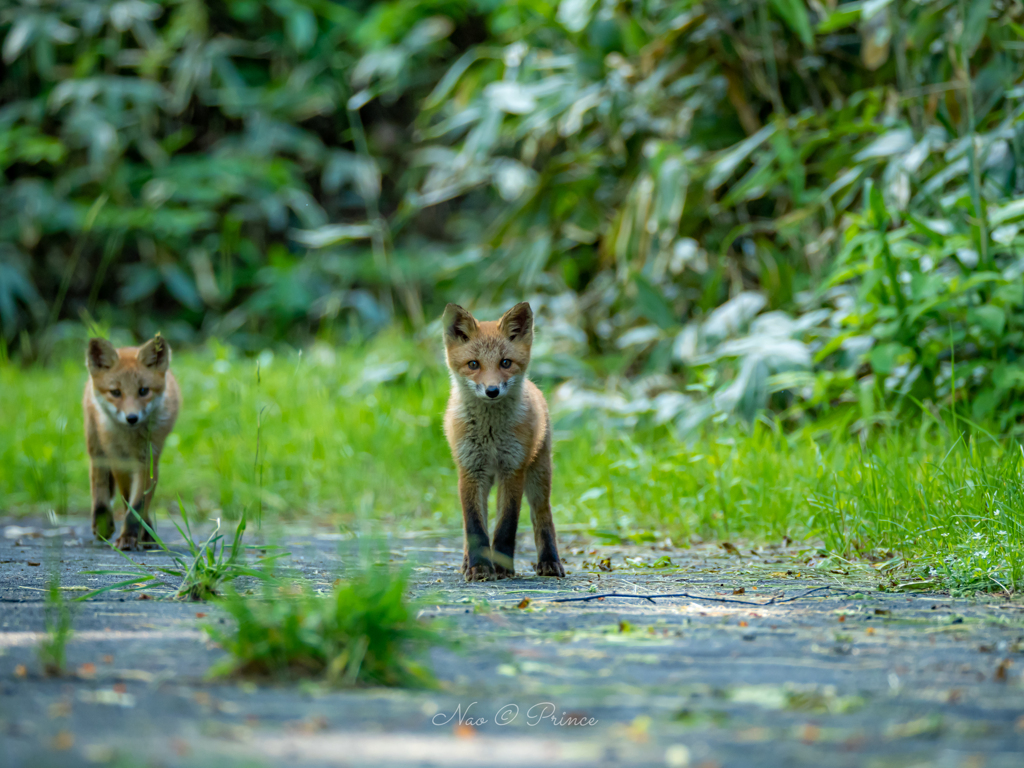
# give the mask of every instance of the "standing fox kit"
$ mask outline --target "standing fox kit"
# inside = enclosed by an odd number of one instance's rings
[[[170,346],[158,335],[140,347],[116,348],[105,339],[93,338],[88,343],[86,365],[90,375],[85,387],[83,401],[87,450],[89,458],[92,505],[92,531],[98,538],[109,539],[113,534],[115,525],[112,510],[116,489],[129,505],[117,544],[121,550],[142,549],[154,545],[153,538],[140,522],[139,516],[155,531],[155,525],[148,513],[157,482],[159,459],[166,439],[172,429],[180,408],[180,390],[174,377],[168,370],[171,357]]]
[[[458,482],[464,522],[464,556],[462,570],[467,581],[514,577],[514,551],[521,504],[524,491],[529,502],[537,550],[536,572],[540,575],[565,577],[559,557],[550,502],[552,471],[552,439],[546,402],[540,390],[526,377],[533,337],[533,313],[525,301],[508,310],[499,321],[479,322],[464,308],[448,303],[443,318],[445,349],[452,387],[444,422],[445,431],[458,471]],[[493,483],[498,482],[497,517],[492,546],[488,534],[488,496]]]

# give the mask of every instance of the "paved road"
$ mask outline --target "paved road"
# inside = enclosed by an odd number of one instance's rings
[[[223,653],[206,641],[199,625],[223,620],[214,605],[177,603],[110,592],[80,605],[68,651],[70,676],[43,678],[37,659],[48,565],[57,561],[69,597],[101,585],[106,577],[82,573],[124,564],[118,555],[88,542],[82,521],[55,530],[33,521],[0,520],[0,765],[11,768],[108,764],[122,766],[508,765],[652,765],[745,768],[749,766],[864,766],[1021,767],[1024,761],[1024,604],[1016,598],[954,599],[942,594],[880,593],[871,567],[843,568],[797,547],[731,550],[704,544],[682,550],[659,545],[604,547],[566,536],[568,580],[527,578],[465,586],[455,569],[461,559],[457,541],[414,533],[388,541],[394,560],[414,560],[415,591],[425,614],[441,616],[467,641],[461,649],[436,650],[432,659],[442,690],[328,692],[300,684],[286,687],[209,681],[204,673]],[[281,540],[295,569],[322,586],[330,585],[350,560],[351,545],[326,531],[291,529]],[[795,596],[820,585],[838,590],[775,606],[715,603],[696,598],[549,603],[553,596],[609,593],[674,593],[758,602],[772,595]],[[671,566],[649,568],[666,556]],[[149,553],[148,563],[168,556]]]

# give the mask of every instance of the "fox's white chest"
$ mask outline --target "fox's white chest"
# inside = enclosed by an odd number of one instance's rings
[[[525,459],[525,449],[516,438],[513,431],[515,411],[511,409],[484,407],[465,411],[462,415],[464,430],[463,436],[457,448],[459,463],[467,473],[481,477],[508,476],[521,469]]]

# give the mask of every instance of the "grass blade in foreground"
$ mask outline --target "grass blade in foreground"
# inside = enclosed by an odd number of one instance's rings
[[[212,674],[233,674],[289,680],[297,677],[314,678],[336,686],[379,685],[383,686],[432,687],[435,679],[422,659],[429,647],[443,642],[437,632],[418,620],[405,597],[407,574],[390,570],[385,566],[371,566],[346,582],[339,582],[329,594],[318,594],[305,584],[279,585],[266,591],[262,597],[247,597],[231,591],[221,604],[233,618],[235,626],[230,629],[207,625],[204,630],[232,656],[211,670]]]
[[[55,562],[48,583],[45,611],[45,619],[47,635],[38,646],[39,659],[45,675],[58,676],[64,674],[66,662],[66,646],[72,635],[73,613],[62,592],[58,566]]]

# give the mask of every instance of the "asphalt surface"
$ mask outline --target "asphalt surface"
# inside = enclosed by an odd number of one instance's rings
[[[414,594],[425,617],[441,617],[462,644],[431,652],[439,690],[329,690],[301,683],[272,685],[209,679],[206,671],[225,654],[208,640],[201,625],[227,621],[214,604],[171,602],[166,589],[146,589],[143,594],[112,591],[76,604],[65,676],[44,676],[36,648],[44,635],[46,581],[55,566],[69,600],[124,577],[85,573],[125,568],[123,557],[90,541],[84,520],[49,528],[43,521],[0,520],[0,766],[7,768],[92,765],[161,766],[655,765],[745,768],[749,766],[937,766],[1024,766],[1024,601],[1005,597],[955,599],[934,592],[879,593],[879,575],[871,566],[838,566],[806,548],[723,549],[715,545],[598,546],[565,533],[562,543],[569,577],[562,581],[532,577],[465,585],[456,569],[462,560],[458,540],[414,533],[386,541],[393,560],[413,562]],[[326,589],[353,563],[353,543],[327,529],[261,535],[290,551],[289,568]],[[692,595],[649,602],[631,597],[553,604],[559,596],[591,597],[607,593]],[[149,565],[169,562],[165,552],[133,556]],[[528,531],[517,566],[529,567]]]

